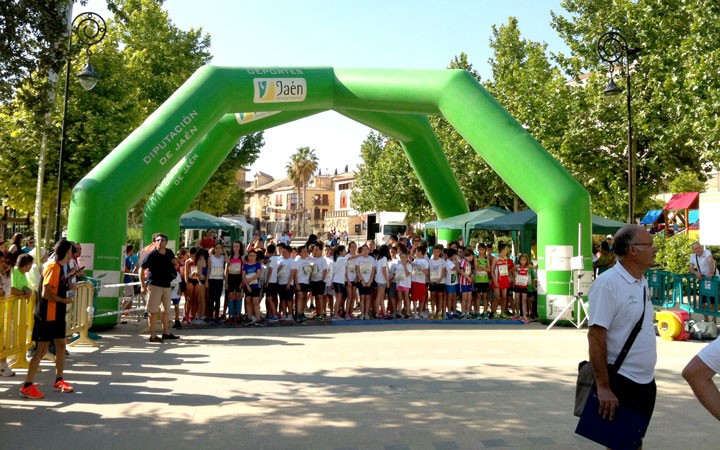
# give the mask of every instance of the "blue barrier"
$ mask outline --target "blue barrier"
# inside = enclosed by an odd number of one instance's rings
[[[672,273],[667,271],[656,269],[651,269],[646,271],[645,275],[647,279],[650,292],[650,297],[653,305],[667,309],[673,308],[678,301],[677,297],[675,294],[675,275]]]
[[[687,312],[701,314],[705,316],[709,316],[720,317],[720,313],[718,309],[718,302],[720,281],[720,277],[705,277],[701,280],[694,275],[690,274],[681,274],[676,276],[676,296],[680,302],[680,307]]]

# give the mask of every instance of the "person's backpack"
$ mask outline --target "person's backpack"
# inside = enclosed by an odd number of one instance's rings
[[[709,340],[713,340],[717,338],[718,334],[718,328],[716,323],[703,321],[697,322],[691,319],[691,320],[686,321],[686,331],[690,334],[692,339],[701,340],[699,341]]]

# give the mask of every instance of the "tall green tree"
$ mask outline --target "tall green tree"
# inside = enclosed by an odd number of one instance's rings
[[[717,146],[720,141],[720,129],[717,125],[717,111],[720,106],[720,78],[709,75],[716,71],[720,60],[718,41],[720,29],[720,9],[714,2],[673,0],[621,0],[610,2],[595,0],[566,0],[561,4],[567,11],[553,14],[552,24],[571,50],[571,55],[557,54],[557,61],[571,78],[577,80],[588,76],[583,89],[574,90],[573,116],[563,147],[563,154],[568,158],[577,160],[588,159],[587,155],[598,155],[584,164],[586,180],[592,187],[597,186],[593,200],[596,206],[599,200],[610,211],[615,204],[625,209],[625,170],[627,124],[625,103],[609,102],[600,95],[607,82],[608,67],[598,58],[596,42],[605,31],[614,30],[623,34],[631,47],[641,47],[642,51],[630,66],[633,121],[636,146],[637,211],[642,211],[652,195],[663,189],[671,179],[683,172],[702,174],[720,163]],[[623,65],[617,82],[621,84],[627,67]]]
[[[307,185],[313,174],[319,167],[319,161],[314,149],[305,146],[297,149],[286,166],[287,173],[288,177],[298,189],[302,188],[302,193],[299,205],[303,219],[306,213],[306,208],[305,201],[306,197]],[[298,229],[304,231],[300,225],[300,215],[298,218],[299,224]]]
[[[210,38],[200,30],[183,31],[174,25],[158,0],[118,0],[110,2],[117,18],[106,18],[108,33],[101,43],[92,47],[92,62],[102,79],[92,91],[86,93],[73,78],[86,61],[84,49],[77,45],[73,46],[71,58],[73,64],[67,113],[67,139],[64,176],[63,203],[67,206],[71,187],[136,128],[158,107],[198,68],[212,60],[209,52]],[[0,193],[8,196],[10,205],[22,211],[31,211],[33,203],[38,151],[43,132],[47,132],[50,146],[44,204],[48,212],[56,197],[57,152],[53,151],[59,146],[63,96],[56,98],[51,128],[47,131],[38,117],[38,111],[25,103],[17,92],[15,97],[0,105],[0,177],[8,182],[0,187]],[[44,86],[32,77],[25,77],[19,91],[29,92],[39,98],[47,95]],[[239,164],[234,158],[227,158],[230,164]],[[63,16],[56,16],[55,20],[61,20]]]

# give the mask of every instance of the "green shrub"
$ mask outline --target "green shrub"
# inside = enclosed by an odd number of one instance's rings
[[[654,244],[657,250],[656,263],[658,267],[673,273],[681,274],[682,273],[688,273],[689,256],[692,251],[691,245],[693,241],[685,234],[680,234],[670,237],[660,234],[654,234]]]

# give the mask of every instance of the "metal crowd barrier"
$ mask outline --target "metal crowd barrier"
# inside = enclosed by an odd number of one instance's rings
[[[35,304],[35,293],[28,299],[13,295],[7,298],[0,298],[0,358],[4,358],[15,359],[11,366],[18,369],[27,369],[29,365],[26,359],[25,355],[31,344],[31,333],[33,321],[33,316],[32,312]]]
[[[648,281],[652,303],[657,306],[667,309],[674,308],[677,304],[682,310],[693,313],[716,317],[720,317],[720,277],[705,277],[698,279],[694,274],[673,274],[664,270],[650,269],[645,274]]]

